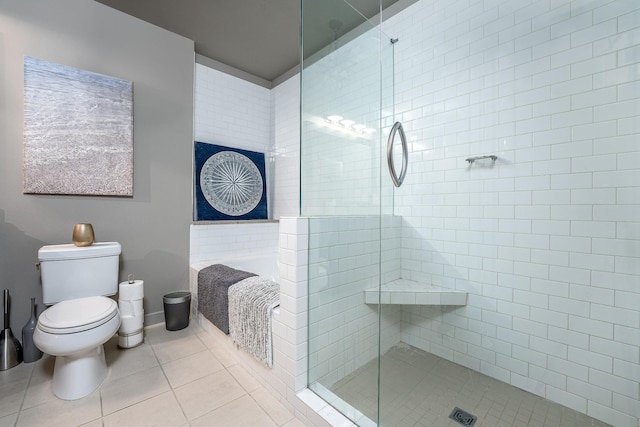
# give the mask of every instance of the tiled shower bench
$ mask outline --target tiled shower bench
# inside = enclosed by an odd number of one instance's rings
[[[386,304],[409,305],[436,305],[463,306],[467,304],[467,292],[463,291],[459,291],[404,279],[399,279],[382,285],[380,289],[376,288],[371,288],[364,291],[366,304]]]

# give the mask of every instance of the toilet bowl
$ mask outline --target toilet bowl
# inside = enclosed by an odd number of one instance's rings
[[[52,385],[53,393],[61,399],[74,400],[87,396],[100,386],[108,373],[104,353],[103,346],[117,331],[120,325],[120,318],[116,301],[103,296],[96,296],[62,301],[42,312],[33,336],[34,344],[42,351],[56,357]]]

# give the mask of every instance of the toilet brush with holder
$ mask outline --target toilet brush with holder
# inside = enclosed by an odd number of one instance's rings
[[[0,333],[0,372],[11,368],[21,363],[23,359],[22,347],[18,339],[14,337],[9,325],[10,321],[9,310],[9,289],[4,289],[4,328]]]

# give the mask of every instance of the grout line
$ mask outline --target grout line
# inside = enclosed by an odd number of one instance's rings
[[[19,418],[24,406],[24,403],[26,399],[26,395],[33,380],[34,373],[35,369],[35,366],[32,366],[28,381],[23,393],[23,396],[21,400],[20,406],[18,410],[18,414],[15,421],[14,426],[16,426]],[[37,363],[41,363],[40,361]]]

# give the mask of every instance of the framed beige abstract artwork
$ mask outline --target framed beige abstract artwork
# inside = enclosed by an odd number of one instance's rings
[[[124,196],[133,196],[133,101],[132,82],[25,56],[24,61],[24,139],[23,192],[29,194],[46,194]]]

